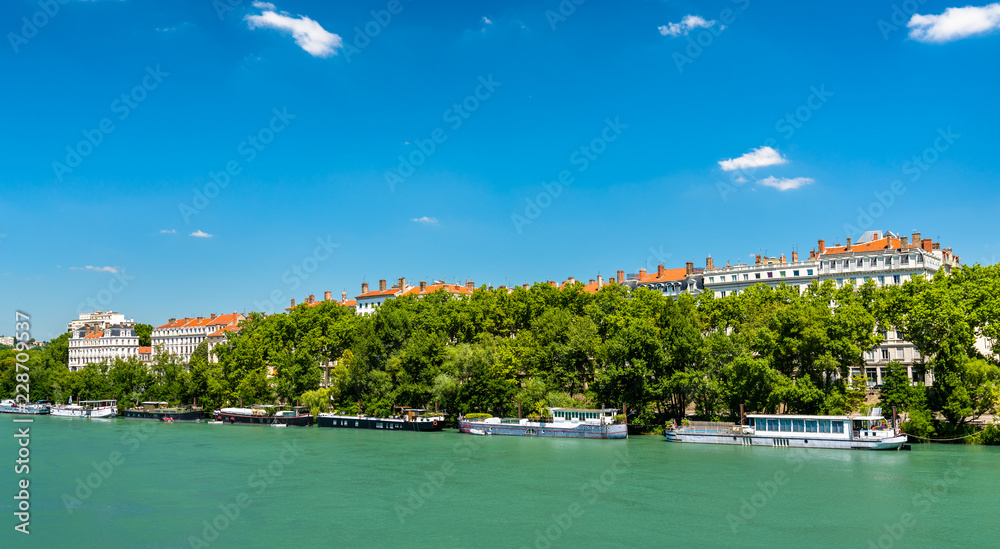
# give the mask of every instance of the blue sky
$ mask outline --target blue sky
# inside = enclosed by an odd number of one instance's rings
[[[362,281],[458,279],[499,285],[636,271],[660,263],[746,261],[753,253],[788,254],[873,229],[923,232],[971,263],[997,262],[998,161],[1000,4],[955,11],[964,3],[855,3],[622,1],[432,2],[209,1],[56,0],[46,14],[37,1],[13,0],[0,7],[5,39],[0,60],[6,106],[0,180],[0,306],[31,313],[37,339],[54,337],[90,302],[158,326],[171,317],[280,308],[311,293],[359,294]]]

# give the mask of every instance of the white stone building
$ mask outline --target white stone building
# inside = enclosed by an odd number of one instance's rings
[[[115,325],[120,325],[126,322],[124,315],[111,311],[104,312],[100,311],[96,311],[93,313],[86,313],[80,314],[78,319],[70,321],[67,327],[67,332],[72,332],[89,325],[94,329],[103,329]],[[128,322],[133,322],[133,319],[129,319]]]
[[[125,321],[98,329],[102,326],[100,321],[93,324],[85,324],[72,332],[69,342],[69,358],[68,367],[70,371],[77,371],[91,364],[105,362],[110,363],[116,359],[137,358],[139,353],[139,340],[134,328],[134,322]]]
[[[151,339],[154,354],[164,351],[177,357],[186,364],[195,350],[200,343],[223,328],[235,327],[245,319],[244,315],[235,312],[231,314],[219,315],[213,314],[209,317],[184,318],[180,319],[170,318],[167,324],[153,328]]]

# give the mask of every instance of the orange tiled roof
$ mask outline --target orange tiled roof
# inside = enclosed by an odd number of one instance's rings
[[[343,306],[352,307],[356,306],[356,300],[345,300],[338,302],[338,303]]]
[[[304,301],[296,305],[296,307],[303,305],[310,307],[314,307],[319,305],[323,303],[330,302],[334,303],[338,305],[350,307],[356,306],[356,300],[343,300],[339,301],[333,300],[327,300],[315,300],[312,302]],[[293,310],[293,307],[286,307],[285,310],[289,311]]]
[[[104,332],[105,331],[96,331],[84,336],[86,338],[99,338],[103,336]]]
[[[648,273],[644,276],[640,276],[636,279],[639,284],[643,284],[661,282],[682,280],[687,277],[687,272],[686,268],[676,268],[674,269],[665,269],[661,275],[656,271]]]
[[[825,248],[824,254],[832,254],[849,253],[877,251],[887,249],[901,249],[903,242],[899,239],[891,236],[887,236],[880,239],[868,242],[853,244],[849,252],[846,245],[840,246],[829,246]],[[908,245],[908,248],[919,248],[919,245]]]
[[[138,348],[138,354],[151,354],[152,352],[152,347],[147,346],[143,346]]]
[[[375,296],[390,295],[395,296],[400,290],[396,287],[385,290],[374,290],[355,296],[358,298],[377,297]]]
[[[414,286],[401,295],[427,295],[443,289],[446,293],[465,295],[471,295],[473,292],[463,285],[442,283],[440,284],[428,284],[422,292],[419,286]]]
[[[209,337],[218,336],[224,335],[225,332],[236,332],[241,331],[242,328],[239,326],[225,326],[220,328],[211,334],[210,333]]]
[[[196,318],[188,318],[176,319],[173,323],[169,323],[156,327],[156,329],[205,326],[222,326],[230,324],[238,320],[240,314],[236,313],[219,315],[214,318],[206,317],[200,320]]]

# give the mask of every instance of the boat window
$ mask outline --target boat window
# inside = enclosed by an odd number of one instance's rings
[[[791,420],[786,419],[782,419],[780,420],[779,421],[780,427],[780,431],[784,432],[788,432],[791,431]]]
[[[802,420],[793,420],[792,423],[794,432],[803,432],[804,430],[804,421]]]
[[[779,429],[779,423],[777,419],[768,419],[767,421],[766,419],[767,425],[766,431],[778,431]]]
[[[832,424],[832,429],[833,433],[844,433],[844,422],[842,421],[833,421]]]
[[[819,424],[819,432],[824,433],[831,433],[831,421],[827,420],[822,420],[818,422]]]
[[[806,432],[817,432],[817,421],[811,421],[811,420],[805,422]]]

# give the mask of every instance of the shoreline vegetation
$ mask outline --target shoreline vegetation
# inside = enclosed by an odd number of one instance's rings
[[[451,417],[481,412],[501,416],[541,415],[546,406],[626,408],[634,433],[659,433],[670,419],[736,420],[742,403],[748,413],[847,414],[866,406],[866,378],[850,375],[852,367],[864,369],[864,354],[878,347],[884,330],[894,330],[917,347],[935,381],[932,387],[911,384],[905,367],[894,361],[885,369],[877,403],[889,415],[894,406],[903,417],[902,431],[922,439],[960,439],[954,442],[1000,444],[1000,428],[993,422],[982,427],[980,419],[995,413],[1000,394],[1000,367],[995,354],[982,355],[974,343],[981,336],[994,348],[1000,336],[1000,266],[977,265],[896,286],[813,284],[804,292],[792,287],[759,285],[721,299],[707,293],[670,298],[655,291],[608,284],[592,295],[578,283],[559,289],[544,283],[512,290],[479,288],[469,297],[455,298],[441,291],[421,298],[406,296],[386,301],[374,315],[360,315],[334,302],[298,306],[286,313],[267,316],[254,312],[213,351],[218,360],[210,360],[204,342],[186,366],[162,352],[148,365],[133,359],[90,365],[74,373],[67,370],[69,333],[53,340],[43,349],[28,349],[32,399],[116,399],[124,405],[142,401],[195,402],[208,410],[238,403],[301,403],[317,414],[333,407],[343,412],[387,416],[398,406],[447,410]],[[0,349],[0,395],[15,393],[16,350]],[[324,368],[328,364],[329,387],[322,387]]]

